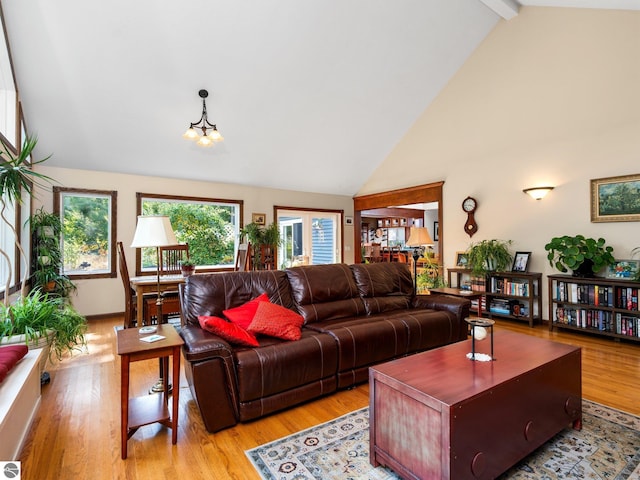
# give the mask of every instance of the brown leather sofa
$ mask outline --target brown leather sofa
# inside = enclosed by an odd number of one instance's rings
[[[261,271],[191,275],[181,287],[182,321],[181,334],[185,342],[183,349],[187,379],[208,431],[213,432],[278,411],[327,394],[367,381],[370,366],[396,358],[467,339],[466,319],[470,301],[442,295],[413,296],[412,279],[408,265],[399,263],[353,264],[337,264],[295,267],[282,271]],[[201,328],[197,317],[202,315],[223,317],[223,310],[241,305],[265,292],[272,302],[300,313],[305,320],[300,341],[287,341],[259,335],[260,347],[238,347]]]

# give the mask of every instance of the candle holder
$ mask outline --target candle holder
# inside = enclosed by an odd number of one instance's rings
[[[495,320],[473,318],[475,319],[466,319],[466,321],[471,327],[471,335],[472,339],[471,343],[472,347],[472,351],[466,355],[469,360],[476,361],[482,361],[486,362],[491,361],[495,361],[494,352],[494,328]],[[481,341],[487,336],[487,329],[489,330],[490,342],[490,354],[476,352],[476,340]],[[482,330],[475,330],[478,328],[482,328]]]

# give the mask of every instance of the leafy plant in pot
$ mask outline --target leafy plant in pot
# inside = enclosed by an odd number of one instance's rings
[[[71,292],[76,290],[76,286],[67,275],[62,274],[62,255],[60,245],[60,237],[62,229],[62,224],[59,216],[45,211],[40,207],[30,218],[31,229],[33,241],[32,246],[34,253],[32,288],[39,288],[48,293],[52,293],[67,298]]]
[[[34,289],[27,296],[18,298],[12,305],[0,305],[0,345],[8,344],[25,343],[31,348],[44,348],[50,352],[43,356],[41,367],[42,372],[47,358],[53,354],[59,360],[67,353],[79,350],[86,346],[85,334],[87,329],[86,319],[71,307],[63,297],[53,297],[43,292],[39,289]]]
[[[470,244],[467,254],[468,264],[472,271],[472,275],[481,277],[486,276],[489,272],[500,271],[505,271],[511,266],[513,257],[509,251],[509,247],[513,242],[510,240],[489,239]]]
[[[15,246],[19,250],[19,255],[27,261],[27,257],[20,241],[18,233],[15,227],[5,216],[6,207],[11,204],[15,207],[22,203],[23,194],[28,197],[32,196],[36,187],[42,187],[42,181],[52,182],[51,178],[33,170],[33,166],[45,162],[49,157],[37,161],[30,158],[37,143],[36,137],[26,137],[21,149],[16,155],[0,141],[0,216],[13,233]],[[0,254],[7,262],[7,275],[4,292],[9,292],[13,278],[13,266],[8,253],[0,247]],[[26,289],[27,269],[25,269],[21,281],[21,297],[26,296]],[[4,300],[5,308],[9,303],[9,295],[5,295]]]
[[[252,257],[254,268],[263,266],[267,259],[262,257],[262,255],[269,256],[274,259],[274,251],[281,243],[280,232],[278,224],[274,222],[267,226],[259,225],[253,222],[246,225],[240,232],[241,239],[246,237],[251,244],[252,252]]]
[[[195,271],[196,266],[194,262],[188,259],[181,261],[181,268],[182,276],[186,278],[187,277],[193,274]]]
[[[560,237],[553,237],[550,242],[545,245],[545,250],[548,251],[547,257],[551,266],[562,272],[573,271],[573,276],[588,277],[592,277],[605,267],[614,263],[613,248],[610,246],[606,246],[606,241],[602,238],[597,239],[587,238],[582,235],[570,236],[565,235]]]

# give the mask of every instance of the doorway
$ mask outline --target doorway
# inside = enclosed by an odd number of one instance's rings
[[[444,233],[442,226],[443,211],[442,198],[442,193],[444,182],[436,182],[434,183],[374,194],[359,196],[354,198],[354,219],[355,225],[361,227],[362,223],[362,212],[364,211],[424,203],[437,203],[438,238],[437,252],[440,265],[442,264],[443,255]],[[354,246],[362,245],[362,235],[361,228],[355,228]],[[362,248],[356,248],[354,259],[355,263],[362,263]]]
[[[312,265],[342,262],[342,211],[320,210],[308,210],[277,206],[275,206],[275,216],[280,229],[281,244],[278,250],[278,258],[280,269],[299,265]]]

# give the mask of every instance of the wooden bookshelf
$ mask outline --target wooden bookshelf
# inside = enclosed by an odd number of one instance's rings
[[[470,269],[457,267],[448,269],[448,285],[457,289],[467,285],[473,291],[484,291],[484,298],[477,300],[484,303],[481,308],[483,315],[489,318],[501,318],[520,321],[526,321],[531,328],[536,323],[541,322],[542,305],[541,286],[542,274],[537,272],[493,272],[484,277],[472,277]],[[472,311],[478,312],[477,306],[472,306]]]
[[[582,332],[586,332],[618,339],[625,339],[640,342],[640,309],[638,303],[638,292],[640,288],[640,282],[618,279],[611,279],[599,277],[591,278],[574,277],[569,275],[548,275],[550,302],[549,300],[549,327],[551,331],[554,327]]]

